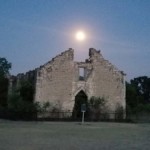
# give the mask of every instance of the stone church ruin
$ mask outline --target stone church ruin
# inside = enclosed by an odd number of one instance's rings
[[[102,97],[106,99],[109,110],[114,112],[118,104],[125,109],[126,105],[125,98],[125,80],[124,78],[125,74],[112,65],[109,61],[104,59],[100,51],[98,51],[93,48],[89,48],[89,58],[84,61],[86,62],[78,62],[74,61],[74,50],[70,48],[69,50],[65,51],[58,55],[50,61],[36,69],[32,71],[30,71],[25,74],[19,74],[11,78],[10,84],[11,88],[18,86],[20,81],[24,79],[31,81],[35,88],[34,97],[34,101],[41,102],[49,102],[55,105],[59,106],[62,111],[72,111],[73,109],[76,98],[81,94],[89,100],[92,96],[98,97]]]

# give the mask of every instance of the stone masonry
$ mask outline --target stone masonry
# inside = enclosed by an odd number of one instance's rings
[[[22,77],[27,76],[34,79],[35,91],[34,100],[40,102],[45,102],[49,101],[49,102],[57,105],[62,110],[68,111],[68,110],[72,111],[74,106],[75,101],[75,97],[82,89],[87,96],[89,100],[91,96],[99,97],[103,97],[107,102],[110,111],[115,111],[117,105],[123,106],[124,110],[126,106],[125,97],[125,80],[124,78],[125,74],[121,71],[120,71],[115,67],[108,61],[104,59],[100,51],[98,51],[93,48],[89,48],[89,58],[84,61],[86,62],[74,62],[74,50],[70,48],[69,50],[63,52],[59,55],[54,58],[50,61],[42,66],[41,66],[33,71],[26,73],[26,75],[18,75],[17,79]]]

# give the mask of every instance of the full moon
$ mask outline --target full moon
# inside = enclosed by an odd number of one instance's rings
[[[78,31],[75,36],[78,41],[84,41],[86,37],[84,32],[82,31]]]

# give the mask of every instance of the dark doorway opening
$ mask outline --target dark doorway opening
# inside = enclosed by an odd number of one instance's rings
[[[85,117],[86,118],[88,114],[88,98],[84,91],[82,89],[75,97],[75,102],[73,112],[73,117],[74,119],[78,119],[82,118],[81,106],[82,104],[86,104],[86,108]]]

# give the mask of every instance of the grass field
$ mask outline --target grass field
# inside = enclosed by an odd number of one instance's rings
[[[6,121],[0,120],[0,150],[150,150],[150,124],[136,124],[114,123],[86,123],[82,125],[76,122],[22,122]]]

